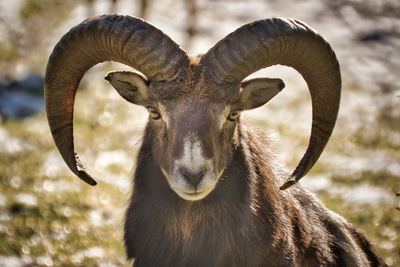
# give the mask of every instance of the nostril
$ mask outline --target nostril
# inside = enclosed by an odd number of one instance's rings
[[[207,171],[203,169],[198,171],[192,171],[185,168],[181,168],[180,171],[182,175],[188,183],[194,187],[198,187],[196,186],[198,185],[205,174],[206,172]]]

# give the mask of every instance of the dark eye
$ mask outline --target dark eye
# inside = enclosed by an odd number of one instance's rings
[[[152,119],[157,120],[161,118],[161,115],[157,109],[153,107],[147,107],[148,111],[149,111],[152,118]]]
[[[239,109],[235,109],[231,111],[228,117],[228,120],[233,121],[234,121],[239,117],[241,110]]]

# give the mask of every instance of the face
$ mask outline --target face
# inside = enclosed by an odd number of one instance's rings
[[[149,112],[149,122],[154,134],[153,155],[172,190],[183,199],[191,201],[201,200],[210,194],[217,185],[218,181],[229,163],[233,149],[232,140],[241,111],[258,107],[264,104],[279,92],[284,86],[280,79],[255,79],[238,84],[229,89],[230,94],[217,92],[227,92],[226,88],[210,88],[210,84],[183,79],[170,82],[149,82],[143,77],[133,72],[111,72],[105,77],[123,98],[129,101],[146,107]]]
[[[240,112],[238,108],[226,103],[206,101],[194,93],[173,100],[163,101],[152,101],[148,107],[150,115],[150,124],[156,136],[156,156],[162,172],[173,190],[183,199],[193,201],[202,199],[212,192],[228,163],[231,152],[231,141]]]

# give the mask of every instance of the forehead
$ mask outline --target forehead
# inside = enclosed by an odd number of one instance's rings
[[[169,103],[180,103],[186,106],[191,106],[195,105],[204,106],[224,105],[228,104],[236,97],[239,92],[239,84],[223,85],[216,84],[210,77],[207,70],[203,67],[196,64],[191,64],[188,68],[182,70],[179,76],[175,80],[166,82],[159,82],[155,81],[150,83],[149,90],[149,96],[155,101],[170,106]]]
[[[207,99],[200,98],[199,95],[190,94],[179,97],[173,99],[157,101],[157,105],[162,113],[170,120],[175,120],[186,121],[186,123],[191,122],[194,124],[199,123],[205,120],[213,120],[222,116],[225,116],[226,110],[230,105],[224,102],[220,101],[211,101]]]
[[[195,132],[201,135],[206,131],[213,129],[222,129],[223,124],[230,111],[230,105],[224,102],[206,101],[195,96],[183,97],[164,102],[158,102],[157,104],[166,124],[168,129],[175,129],[183,134],[190,132]]]

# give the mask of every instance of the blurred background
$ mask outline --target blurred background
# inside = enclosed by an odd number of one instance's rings
[[[102,79],[109,70],[130,68],[116,63],[103,63],[92,68],[83,79],[77,96],[74,121],[76,146],[82,160],[99,183],[96,187],[90,187],[72,175],[56,150],[51,137],[44,112],[43,93],[43,77],[48,58],[54,46],[63,34],[89,16],[115,12],[143,17],[168,35],[192,55],[204,53],[218,41],[241,25],[256,20],[276,16],[291,17],[305,21],[329,41],[336,52],[342,69],[343,83],[341,109],[333,136],[318,163],[300,183],[320,197],[328,207],[342,215],[362,230],[390,266],[400,266],[400,2],[396,0],[211,0],[69,0],[0,0],[0,266],[130,266],[125,259],[122,236],[123,218],[130,192],[133,165],[147,116],[143,108],[128,104]],[[267,132],[273,141],[273,148],[283,165],[292,170],[296,166],[307,145],[311,122],[311,104],[306,85],[298,73],[287,67],[273,67],[251,75],[283,78],[286,84],[285,90],[266,106],[242,115]]]

